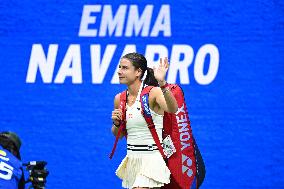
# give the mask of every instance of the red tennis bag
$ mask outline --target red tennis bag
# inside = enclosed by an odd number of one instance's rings
[[[193,137],[188,113],[183,93],[181,87],[175,84],[170,84],[168,87],[174,96],[178,104],[178,111],[175,113],[164,112],[163,129],[163,140],[169,135],[175,148],[175,152],[167,159],[162,146],[159,140],[151,115],[149,108],[149,92],[154,87],[150,86],[145,87],[142,92],[140,98],[142,106],[142,113],[147,123],[152,135],[155,142],[158,147],[160,152],[164,158],[167,163],[167,165],[171,172],[171,182],[163,187],[161,188],[168,189],[192,189],[199,188],[204,179],[205,175],[205,168],[203,160],[194,138]]]
[[[175,114],[166,112],[164,113],[163,128],[163,139],[169,136],[171,139],[175,148],[176,152],[168,158],[165,156],[164,149],[158,137],[151,115],[149,104],[149,93],[153,86],[147,86],[143,89],[141,93],[140,98],[142,109],[142,113],[147,123],[153,138],[161,154],[166,161],[167,165],[171,172],[171,179],[170,183],[161,188],[166,189],[194,189],[199,188],[204,179],[205,175],[205,168],[203,160],[199,150],[195,141],[193,137],[188,114],[182,89],[178,85],[174,84],[170,84],[168,87],[171,91],[176,99],[178,104],[178,110]],[[125,120],[126,116],[126,105],[127,99],[126,90],[120,94],[120,107],[123,113],[123,121],[120,122],[120,125],[112,151],[110,155],[110,159],[113,155],[121,132],[125,132],[126,135],[126,124]]]

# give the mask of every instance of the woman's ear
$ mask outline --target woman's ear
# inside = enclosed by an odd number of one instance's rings
[[[138,68],[137,71],[138,71],[136,77],[141,77],[142,73],[142,69],[140,68]]]

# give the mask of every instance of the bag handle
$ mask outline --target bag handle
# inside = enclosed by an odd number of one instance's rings
[[[149,101],[149,93],[153,86],[146,86],[142,91],[140,97],[141,104],[142,108],[142,112],[141,112],[144,118],[147,123],[148,127],[155,142],[157,146],[159,151],[164,159],[166,159],[166,157],[164,153],[163,148],[161,144],[156,130],[155,127],[151,114],[150,110]]]
[[[120,135],[122,132],[126,132],[126,107],[127,97],[127,93],[128,92],[124,91],[120,94],[120,108],[122,111],[122,119],[119,124],[119,127],[118,132],[116,136],[114,144],[111,152],[109,156],[109,157],[111,160],[113,156],[117,146],[118,140],[120,136]]]

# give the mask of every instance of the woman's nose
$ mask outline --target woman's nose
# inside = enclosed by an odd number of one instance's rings
[[[120,76],[121,73],[121,69],[119,68],[117,72]]]

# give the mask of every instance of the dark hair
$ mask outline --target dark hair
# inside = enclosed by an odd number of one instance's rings
[[[140,79],[142,79],[145,73],[146,70],[147,72],[147,73],[146,77],[144,81],[144,84],[151,86],[158,86],[158,82],[155,78],[154,76],[154,72],[152,68],[148,68],[147,65],[147,61],[145,57],[141,54],[134,52],[133,53],[129,53],[123,56],[122,58],[125,58],[129,60],[137,70],[138,69],[140,68],[142,71],[142,73]]]
[[[21,160],[20,151],[21,142],[19,138],[15,133],[11,132],[7,131],[9,132],[1,132],[0,135],[0,144],[3,148],[7,150],[20,160]],[[18,185],[18,189],[25,189],[25,178],[23,170],[23,169],[21,166],[22,175],[19,181]]]
[[[7,150],[15,156],[20,160],[21,160],[21,158],[19,150],[14,142],[10,139],[3,135],[0,135],[0,144],[3,148]]]

